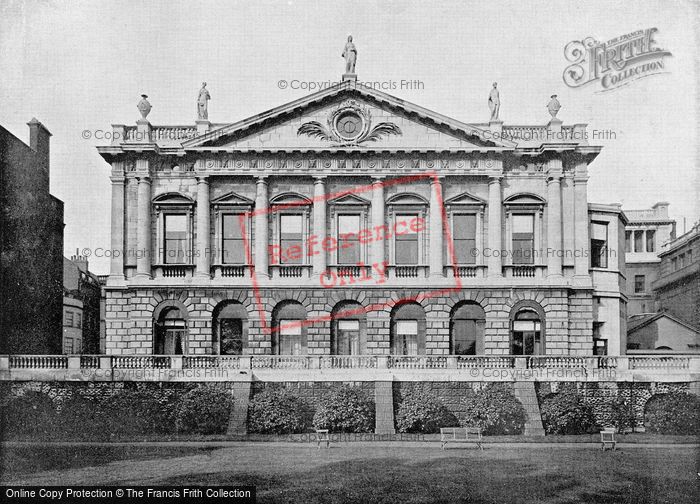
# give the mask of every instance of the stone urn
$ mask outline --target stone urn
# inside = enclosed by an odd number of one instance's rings
[[[550,101],[547,106],[547,108],[552,118],[556,118],[557,113],[561,109],[561,105],[557,98],[557,95],[552,95]]]
[[[152,106],[151,105],[147,99],[147,95],[143,94],[142,93],[142,98],[138,104],[137,107],[143,119],[146,119],[151,110]]]

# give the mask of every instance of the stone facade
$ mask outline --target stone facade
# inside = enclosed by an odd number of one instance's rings
[[[362,308],[361,354],[386,355],[392,352],[393,309],[407,303],[418,304],[426,322],[418,337],[418,354],[447,355],[452,351],[452,315],[460,302],[471,302],[484,312],[479,344],[485,354],[512,353],[513,321],[518,311],[527,310],[540,317],[542,344],[538,352],[555,355],[592,355],[594,321],[612,356],[624,353],[623,322],[626,299],[619,286],[625,262],[590,270],[590,216],[605,214],[612,224],[608,248],[619,252],[623,217],[619,207],[589,208],[587,197],[588,166],[601,150],[582,141],[585,125],[564,126],[556,119],[546,126],[508,127],[501,123],[465,124],[349,82],[236,124],[213,125],[200,121],[195,128],[153,126],[141,120],[136,128],[115,125],[115,142],[98,150],[112,167],[112,262],[106,288],[106,353],[116,355],[156,353],[155,326],[167,310],[176,310],[184,324],[183,352],[195,355],[219,354],[215,316],[229,303],[243,308],[245,331],[241,354],[279,354],[275,344],[274,313],[285,302],[302,306],[306,316],[300,352],[316,356],[333,353],[332,320],[341,302],[351,302]],[[393,237],[362,245],[361,262],[349,270],[354,281],[343,282],[336,254],[328,250],[302,257],[301,264],[279,265],[268,248],[280,242],[279,213],[294,207],[303,215],[303,248],[337,234],[337,215],[353,209],[366,229],[396,226],[397,216],[407,209],[425,221],[418,240],[416,261],[410,267],[397,264]],[[221,215],[230,211],[242,212],[247,252],[245,262],[232,266],[222,263]],[[187,218],[186,261],[169,265],[164,254],[164,218],[175,210]],[[454,215],[474,215],[473,260],[454,260],[451,237]],[[514,218],[522,213],[532,217],[532,260],[523,264],[514,259]],[[365,132],[351,142],[334,141],[334,116],[353,113]],[[379,124],[394,132],[366,141],[368,129]],[[596,310],[598,300],[603,298],[606,309]]]

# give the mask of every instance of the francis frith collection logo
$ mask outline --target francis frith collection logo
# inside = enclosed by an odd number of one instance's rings
[[[658,28],[648,28],[617,37],[605,42],[600,42],[591,37],[578,41],[571,41],[565,47],[565,57],[572,64],[564,70],[563,79],[566,85],[575,88],[598,81],[601,88],[598,92],[605,92],[625,86],[638,79],[665,72],[665,57],[672,56],[670,52],[658,47],[654,38]]]

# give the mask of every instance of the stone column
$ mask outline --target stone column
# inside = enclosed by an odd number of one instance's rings
[[[110,261],[110,275],[109,280],[113,282],[120,282],[124,281],[124,262],[126,254],[124,235],[124,216],[125,178],[121,166],[122,162],[114,162],[111,180],[112,187],[111,210],[111,243],[112,255]]]
[[[562,189],[562,217],[563,239],[563,247],[566,254],[563,260],[563,266],[573,266],[574,262],[573,251],[575,247],[574,230],[575,215],[574,208],[573,175],[569,172],[565,172],[564,177],[564,183]]]
[[[151,242],[152,227],[151,220],[151,181],[148,174],[141,174],[137,177],[138,183],[137,234],[137,245],[138,251],[136,276],[142,278],[151,278],[152,255]]]
[[[560,185],[561,169],[561,160],[555,159],[549,161],[549,173],[547,181],[547,205],[548,209],[547,230],[547,276],[562,276],[562,233],[561,210],[561,189]]]
[[[316,237],[315,242],[318,244],[323,242],[327,235],[327,207],[325,185],[325,178],[320,177],[314,180],[313,220],[313,233]],[[315,248],[316,255],[311,256],[313,275],[318,276],[322,275],[327,269],[326,253],[321,246]]]
[[[589,275],[589,258],[587,252],[590,248],[589,239],[589,224],[587,194],[587,166],[585,162],[581,162],[576,168],[574,179],[574,201],[575,221],[574,225],[575,241],[575,276],[581,277]]]
[[[440,178],[436,177],[431,177],[430,182],[430,222],[429,245],[428,251],[429,257],[429,269],[431,277],[443,277],[443,245],[444,239],[442,219],[442,184]]]
[[[257,183],[255,209],[255,249],[254,253],[256,274],[258,278],[264,277],[269,279],[268,235],[268,224],[269,220],[268,207],[268,187],[267,180],[263,177],[259,177]]]
[[[384,182],[378,178],[373,180],[372,185],[371,218],[373,228],[384,225],[385,215]],[[385,240],[373,240],[371,243],[371,260],[373,264],[382,264],[385,260]]]
[[[501,186],[501,176],[491,176],[489,179],[489,190],[488,213],[489,218],[488,227],[488,240],[489,256],[487,260],[489,276],[502,276],[501,248],[502,250],[501,229],[502,201]]]
[[[206,176],[197,177],[197,240],[196,245],[197,249],[196,258],[196,276],[210,278],[210,272],[211,247],[210,242],[210,203],[209,184]]]

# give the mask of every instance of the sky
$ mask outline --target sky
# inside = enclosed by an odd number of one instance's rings
[[[207,81],[211,96],[209,118],[214,123],[234,122],[309,94],[300,82],[338,81],[345,68],[341,55],[347,35],[352,34],[358,50],[358,80],[397,83],[388,93],[465,122],[482,123],[489,120],[487,101],[492,82],[498,82],[503,123],[544,125],[550,119],[545,106],[554,93],[563,105],[558,117],[566,124],[589,123],[589,130],[612,131],[614,136],[592,142],[605,147],[589,169],[589,202],[622,204],[625,209],[647,208],[658,201],[668,201],[680,233],[700,218],[700,152],[698,148],[698,34],[700,3],[692,0],[680,1],[430,1],[373,0],[361,1],[157,1],[137,2],[99,1],[3,0],[0,4],[0,124],[28,143],[28,121],[35,116],[53,133],[51,148],[51,193],[65,202],[65,253],[68,257],[78,249],[109,247],[110,167],[97,153],[99,131],[111,131],[111,124],[135,124],[140,94],[148,94],[153,109],[148,118],[152,124],[195,124],[195,101],[202,81]],[[603,42],[638,30],[656,27],[656,45],[671,52],[663,72],[601,94],[598,83],[571,89],[563,81],[566,43],[591,37]],[[90,270],[108,274],[109,259],[90,257]],[[401,80],[421,82],[401,90]],[[82,138],[86,129],[92,138]]]

